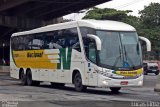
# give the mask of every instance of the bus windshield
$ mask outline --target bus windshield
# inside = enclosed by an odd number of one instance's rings
[[[98,53],[99,59],[99,61],[98,61],[101,66],[107,67],[111,67],[115,69],[124,68],[133,68],[138,67],[142,65],[141,57],[141,49],[140,45],[138,41],[138,36],[136,32],[132,32],[118,31],[106,31],[98,30],[97,29],[96,34],[101,40],[102,44],[102,50]]]

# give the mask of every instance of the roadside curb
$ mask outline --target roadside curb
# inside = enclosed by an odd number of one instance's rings
[[[156,85],[154,89],[155,92],[160,92],[160,75],[158,75],[158,80]]]
[[[10,74],[10,72],[0,72],[0,76],[5,76],[5,75],[9,76]]]
[[[0,66],[0,76],[7,75],[11,74],[10,73],[10,66]]]

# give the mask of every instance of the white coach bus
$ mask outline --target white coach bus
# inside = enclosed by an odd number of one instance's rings
[[[141,48],[138,35],[135,29],[131,26],[121,22],[113,21],[83,20],[80,21],[76,21],[58,24],[51,25],[27,31],[15,33],[11,36],[10,59],[10,74],[12,78],[20,79],[23,85],[38,85],[44,81],[51,82],[52,85],[57,86],[63,86],[66,84],[74,84],[76,91],[84,91],[88,87],[107,87],[115,92],[119,91],[121,87],[128,86],[143,86],[143,74],[142,57]],[[139,37],[146,42],[147,46],[148,52],[151,48],[149,40],[143,37]]]

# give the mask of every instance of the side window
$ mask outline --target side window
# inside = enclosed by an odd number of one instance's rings
[[[65,48],[66,46],[66,38],[63,32],[63,30],[59,30],[59,32],[58,30],[55,38],[55,46],[54,47],[58,49],[61,48]]]
[[[76,28],[70,28],[72,29],[67,29],[64,33],[65,36],[66,34],[66,46],[69,48],[75,49],[76,50],[80,52],[81,52],[80,43],[77,30]]]
[[[55,36],[54,32],[48,32],[43,35],[45,35],[44,38],[44,48],[47,49],[54,49],[55,47]]]
[[[85,50],[86,56],[91,62],[96,63],[96,44],[94,40],[90,38],[87,38],[87,34],[95,34],[95,30],[91,28],[84,27],[80,27],[80,31],[82,36],[84,48]]]
[[[25,50],[24,37],[25,36],[20,36],[22,37],[18,37],[18,50]]]
[[[62,48],[71,48],[76,50],[80,52],[81,52],[81,50],[79,40],[78,33],[76,28],[73,28],[69,29],[65,29],[57,31],[54,31],[54,38],[52,42],[52,47],[59,48],[57,49]]]
[[[84,27],[80,27],[80,30],[82,37],[87,37],[87,34],[96,34],[95,30],[91,28]]]
[[[29,50],[32,49],[31,44],[30,46],[31,43],[30,42],[32,41],[33,37],[34,36],[28,35],[24,37],[25,49],[25,50]]]
[[[25,50],[25,44],[23,43],[25,43],[23,35],[22,37],[13,37],[12,40],[12,49],[17,51],[21,50]]]
[[[32,50],[37,49],[43,49],[44,47],[43,34],[38,34],[34,35],[32,39],[29,41],[28,46],[29,49],[34,49]]]
[[[11,40],[11,46],[12,50],[15,50],[15,37],[12,37]]]
[[[12,37],[11,42],[12,50],[16,50],[17,37]]]
[[[86,56],[91,62],[96,63],[96,44],[94,40],[90,38],[83,37],[84,48],[85,50]]]

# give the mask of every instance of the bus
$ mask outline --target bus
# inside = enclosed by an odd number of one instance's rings
[[[150,41],[146,38],[138,36],[135,28],[127,24],[120,22],[116,21],[102,20],[81,20],[79,21],[75,21],[57,24],[47,26],[27,31],[15,33],[11,36],[10,51],[10,76],[14,78],[19,79],[23,85],[39,85],[42,81],[50,82],[54,87],[63,86],[66,84],[74,84],[76,91],[84,91],[88,87],[102,87],[110,88],[114,92],[118,92],[122,87],[131,86],[143,86],[143,67],[141,46],[139,41],[140,39],[145,41],[147,45],[147,50],[150,51],[151,47]]]

